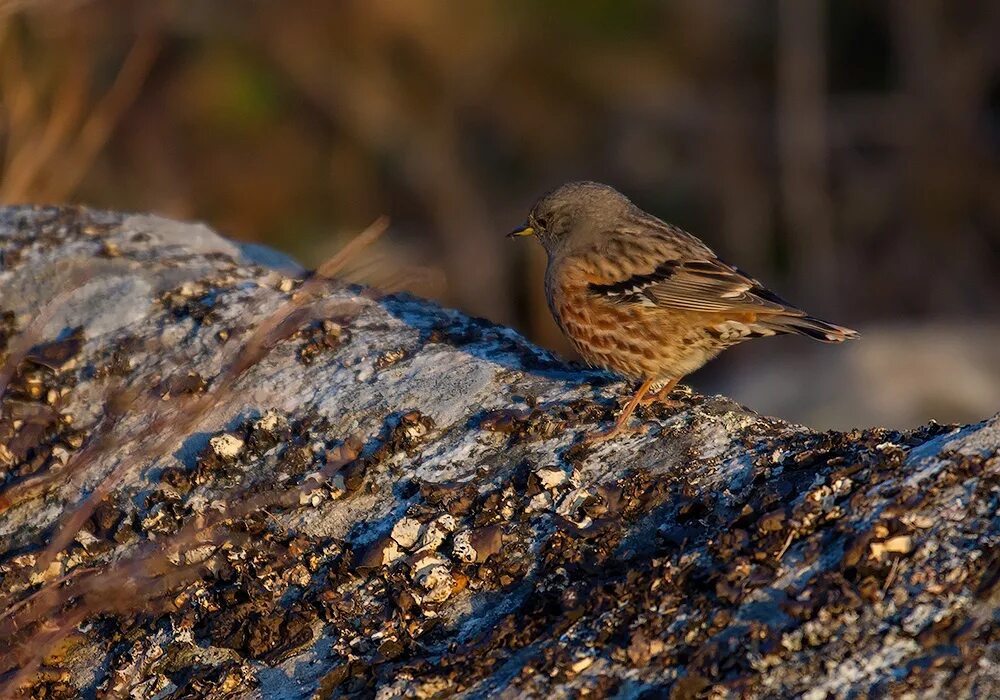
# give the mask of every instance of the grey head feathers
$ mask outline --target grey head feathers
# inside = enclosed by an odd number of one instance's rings
[[[627,197],[608,185],[590,181],[578,181],[565,184],[543,195],[534,205],[529,215],[528,222],[547,251],[551,253],[558,248],[585,243],[604,232],[613,229],[624,219],[632,218],[641,213]]]

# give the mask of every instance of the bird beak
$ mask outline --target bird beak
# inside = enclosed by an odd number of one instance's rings
[[[534,235],[535,231],[530,225],[525,224],[517,229],[507,234],[507,238],[522,237]]]

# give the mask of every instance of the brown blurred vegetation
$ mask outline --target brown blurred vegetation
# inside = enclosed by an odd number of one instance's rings
[[[0,95],[2,118],[2,202],[74,202],[204,220],[229,235],[268,243],[315,265],[383,212],[393,219],[392,233],[356,276],[378,283],[407,284],[473,313],[515,325],[540,342],[563,349],[540,297],[543,259],[537,246],[503,240],[539,193],[567,179],[593,178],[614,184],[647,209],[700,235],[722,254],[765,280],[791,299],[839,322],[865,325],[880,319],[995,316],[1000,304],[1000,3],[983,0],[739,0],[654,0],[445,1],[194,0],[156,3],[92,0],[35,2],[0,0]]]

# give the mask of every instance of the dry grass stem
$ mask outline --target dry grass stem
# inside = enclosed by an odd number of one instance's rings
[[[88,57],[91,47],[77,36],[67,42],[74,56],[51,89],[51,99],[47,100],[36,76],[26,69],[28,59],[21,41],[11,27],[1,27],[3,47],[0,57],[0,87],[4,116],[3,124],[5,160],[0,186],[0,201],[7,203],[39,201],[66,201],[87,174],[126,110],[137,98],[160,51],[162,42],[157,20],[150,14],[134,41],[111,86],[95,103],[90,105],[91,77],[94,67]],[[0,4],[0,20],[5,12]]]
[[[63,201],[77,188],[110,136],[125,110],[133,103],[146,79],[162,46],[162,38],[154,27],[146,27],[135,40],[113,84],[92,110],[79,132],[78,137],[64,159],[50,186],[50,198],[56,201]]]
[[[389,220],[387,216],[381,216],[360,233],[354,237],[343,248],[317,268],[314,278],[331,279],[343,270],[346,265],[362,251],[374,243],[388,230]]]

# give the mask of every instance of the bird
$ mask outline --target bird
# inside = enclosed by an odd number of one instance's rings
[[[829,344],[859,338],[857,331],[821,320],[786,302],[748,274],[720,259],[707,245],[693,235],[640,209],[614,187],[591,181],[567,182],[537,199],[524,224],[508,234],[508,238],[535,237],[547,253],[545,295],[553,318],[586,363],[610,371],[640,384],[610,429],[586,435],[585,442],[603,441],[621,434],[638,405],[656,402],[675,407],[680,405],[668,398],[680,381],[728,348],[753,338],[789,334],[803,335]]]

